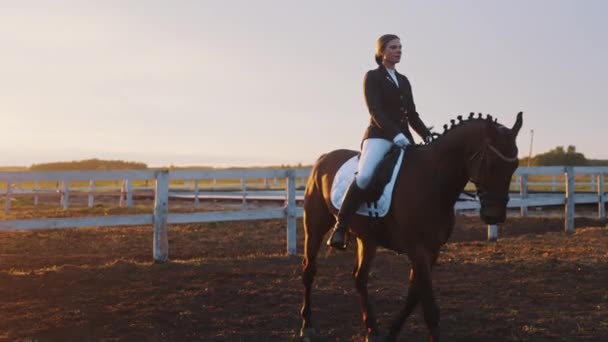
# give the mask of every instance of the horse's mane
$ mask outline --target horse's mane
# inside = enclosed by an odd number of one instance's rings
[[[489,114],[484,118],[482,113],[478,113],[478,117],[475,117],[475,113],[471,112],[468,118],[464,119],[462,115],[458,115],[456,119],[451,119],[450,121],[451,125],[445,124],[443,125],[444,131],[441,133],[432,132],[432,141],[426,143],[422,143],[419,145],[428,145],[432,144],[441,139],[446,135],[455,129],[463,125],[474,122],[489,122],[494,124],[498,126],[503,126],[502,124],[498,123],[498,119],[493,118],[492,115]]]

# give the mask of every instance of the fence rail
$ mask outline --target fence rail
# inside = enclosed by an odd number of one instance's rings
[[[132,206],[133,194],[136,190],[154,190],[154,214],[101,216],[86,217],[0,220],[0,230],[83,227],[92,226],[154,225],[153,256],[155,261],[165,262],[168,258],[167,224],[286,218],[287,236],[287,254],[296,254],[296,218],[302,216],[303,210],[295,204],[304,196],[302,190],[297,190],[297,179],[303,186],[311,168],[294,169],[222,170],[171,170],[81,171],[53,171],[49,172],[27,171],[0,171],[0,183],[5,185],[0,194],[5,196],[5,211],[10,212],[12,199],[17,195],[34,194],[34,204],[38,204],[38,196],[59,192],[61,196],[61,204],[66,210],[69,206],[70,194],[88,195],[88,206],[93,206],[95,194],[120,194],[120,206]],[[605,183],[608,167],[559,167],[521,167],[516,170],[512,187],[519,188],[519,194],[511,196],[508,207],[519,208],[521,216],[527,216],[529,207],[551,205],[565,205],[564,228],[566,232],[574,232],[574,211],[576,203],[598,203],[598,219],[606,220],[605,206],[607,201]],[[225,192],[210,193],[202,191],[201,182],[211,183],[215,186],[226,180],[235,181],[241,189],[229,196],[233,199],[241,197],[244,205],[243,210],[215,212],[169,213],[169,198],[192,198],[197,206],[200,199],[227,196]],[[564,178],[564,192],[538,195],[527,191],[534,183],[528,181],[530,176],[549,175],[555,180],[557,176]],[[257,197],[283,201],[283,207],[246,210],[246,200]],[[269,179],[273,179],[273,187],[277,187],[279,178],[284,189],[279,192],[268,192],[263,196],[250,190],[247,180],[256,180],[255,188],[270,189]],[[576,193],[576,176],[589,176],[590,181],[583,183],[595,189],[595,193]],[[455,210],[479,210],[479,201],[465,201],[456,203]],[[115,185],[117,179],[121,184],[120,188],[95,186],[97,182],[110,181]],[[498,231],[497,226],[488,226],[488,240],[496,240]],[[43,188],[40,184],[49,181],[58,182],[56,189]],[[70,182],[88,182],[88,187],[70,187]],[[154,181],[154,187],[133,185],[137,182]],[[20,184],[35,182],[31,189],[23,189]],[[193,186],[183,186],[189,182]]]

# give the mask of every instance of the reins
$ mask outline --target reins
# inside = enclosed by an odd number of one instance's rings
[[[493,152],[502,160],[506,162],[510,163],[518,161],[518,160],[517,156],[513,157],[508,157],[503,154],[497,148],[490,144],[491,143],[486,142],[482,147],[469,158],[469,161],[473,161],[477,156],[481,154],[482,161],[484,158],[485,160],[487,148],[488,149],[489,149]]]
[[[504,155],[497,149],[492,145],[488,143],[485,145],[492,151],[500,158],[504,161],[507,162],[514,162],[518,161],[518,160],[517,156],[513,157],[507,157]]]
[[[488,142],[486,142],[482,147],[469,158],[469,162],[472,162],[476,157],[480,156],[478,171],[476,175],[477,179],[470,178],[471,180],[477,187],[477,192],[480,199],[483,197],[506,202],[508,199],[508,195],[499,195],[494,193],[488,192],[483,189],[482,178],[485,178],[486,176],[487,169],[484,169],[486,162],[487,151],[488,149],[505,162],[510,163],[517,162],[518,160],[517,156],[513,157],[507,157],[502,153],[495,147]]]

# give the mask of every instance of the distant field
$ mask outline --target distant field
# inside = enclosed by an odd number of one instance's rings
[[[70,196],[70,207],[65,211],[59,203],[60,194],[51,195],[40,198],[38,205],[34,205],[33,195],[24,195],[18,196],[11,201],[11,211],[6,214],[5,210],[0,210],[0,220],[43,218],[62,218],[92,216],[130,215],[141,214],[152,214],[154,210],[154,198],[152,193],[148,193],[148,195],[134,198],[134,203],[132,207],[122,207],[118,205],[119,200],[118,196],[99,195],[95,196],[95,203],[93,207],[87,207],[88,195]],[[184,213],[214,211],[241,210],[243,206],[239,201],[231,202],[201,201],[201,204],[196,208],[192,200],[171,199],[169,203],[169,212],[174,213]],[[276,203],[258,203],[250,200],[247,204],[248,209],[254,209],[264,205],[271,205],[277,207]]]
[[[27,167],[15,166],[0,166],[0,171],[27,171],[28,169]]]

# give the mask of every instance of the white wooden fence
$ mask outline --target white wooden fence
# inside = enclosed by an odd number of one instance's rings
[[[564,205],[564,231],[570,233],[574,232],[575,204],[590,204],[597,203],[597,218],[606,223],[606,205],[607,201],[605,179],[608,174],[608,167],[582,167],[560,166],[552,166],[548,167],[519,167],[514,174],[514,185],[519,191],[519,195],[511,195],[507,208],[520,208],[520,216],[524,217],[528,216],[528,207],[534,207]],[[554,192],[560,187],[556,181],[557,177],[564,177],[564,192],[529,194],[529,188],[533,186],[542,186],[551,185]],[[479,209],[479,202],[471,201],[467,202],[460,202],[456,204],[456,210]],[[552,176],[552,182],[529,182],[528,178],[532,175]],[[488,226],[488,240],[495,241],[498,237],[498,230],[496,226]],[[575,188],[577,186],[587,186],[596,193],[576,193]],[[589,177],[590,181],[575,183],[576,175]]]
[[[99,226],[154,225],[153,256],[155,261],[164,262],[168,260],[168,251],[167,228],[168,224],[285,218],[287,222],[287,252],[291,255],[296,254],[296,216],[302,216],[302,209],[296,207],[295,188],[296,178],[304,179],[309,175],[310,169],[291,169],[287,170],[261,169],[244,171],[238,170],[185,171],[151,170],[106,171],[18,172],[0,172],[0,183],[7,184],[4,193],[6,198],[5,211],[10,211],[12,193],[15,184],[26,182],[59,181],[62,185],[62,206],[68,209],[70,194],[69,181],[89,181],[91,188],[89,194],[89,205],[92,200],[95,181],[124,180],[127,185],[137,180],[155,180],[154,214],[102,216],[67,218],[23,219],[15,220],[0,220],[0,230],[56,228]],[[263,209],[213,212],[168,213],[169,193],[169,182],[173,180],[200,180],[249,179],[273,179],[286,178],[285,203],[282,207]],[[128,203],[132,203],[132,188],[128,190]]]
[[[556,166],[554,167],[523,167],[518,169],[515,174],[519,181],[520,194],[519,198],[514,197],[510,200],[509,204],[520,207],[521,216],[526,216],[528,207],[532,206],[555,205],[565,204],[564,227],[565,231],[570,233],[574,231],[574,224],[575,204],[584,204],[597,203],[598,218],[606,223],[606,213],[605,209],[607,200],[606,196],[605,179],[608,172],[608,167],[584,167]],[[528,193],[528,186],[530,186],[528,179],[528,175],[560,175],[564,177],[564,196],[530,196]],[[596,194],[587,192],[577,194],[575,190],[576,185],[575,178],[576,175],[590,177],[591,182],[578,183],[578,185],[590,185],[590,190],[594,190]]]
[[[153,214],[103,216],[68,218],[55,218],[8,220],[0,220],[0,230],[58,228],[97,226],[154,225],[153,256],[155,261],[164,262],[168,260],[167,224],[286,218],[287,238],[287,253],[291,255],[296,254],[296,218],[302,216],[302,208],[296,206],[296,179],[305,180],[311,171],[308,167],[303,169],[215,170],[204,171],[160,170],[99,171],[23,172],[0,172],[0,183],[7,185],[1,193],[5,195],[5,211],[10,211],[11,199],[15,194],[31,193],[38,195],[42,190],[35,187],[33,191],[24,190],[15,185],[27,182],[57,181],[61,186],[61,206],[68,209],[70,194],[70,181],[88,181],[88,206],[92,205],[96,191],[95,181],[120,180],[122,183],[120,195],[122,205],[125,194],[127,206],[132,206],[133,182],[143,180],[154,181],[155,202]],[[606,201],[605,178],[608,173],[608,167],[559,167],[522,167],[517,170],[515,176],[516,184],[519,188],[520,196],[512,196],[507,207],[520,209],[521,216],[526,216],[528,207],[548,205],[565,205],[564,228],[567,232],[574,232],[574,203],[598,203],[598,218],[606,220],[605,205]],[[269,185],[267,179],[280,179],[285,178],[284,203],[282,207],[250,210],[244,205],[244,210],[213,212],[178,213],[169,213],[170,181],[189,180],[193,182],[192,198],[198,203],[200,192],[198,180],[212,180],[214,185],[219,180],[240,180],[244,204],[247,198],[246,179],[265,179],[265,185]],[[528,195],[528,188],[535,184],[528,182],[528,175],[546,175],[563,176],[565,192],[548,195],[536,196]],[[594,181],[588,183],[595,186],[597,194],[575,194],[574,175],[590,175]],[[479,203],[474,200],[456,203],[456,210],[479,210]],[[496,240],[498,230],[496,226],[488,226],[488,240]]]

